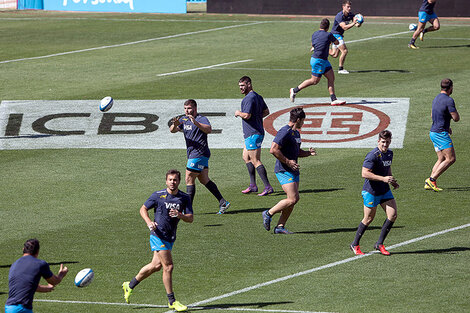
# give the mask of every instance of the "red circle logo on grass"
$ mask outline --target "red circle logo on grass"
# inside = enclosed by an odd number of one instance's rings
[[[306,115],[305,122],[300,132],[302,136],[302,142],[321,143],[338,143],[356,141],[371,137],[386,129],[390,123],[390,117],[380,110],[357,104],[341,106],[332,106],[328,103],[318,103],[314,104],[302,105]],[[265,130],[270,134],[274,136],[278,133],[276,129],[279,129],[288,123],[291,109],[297,106],[293,106],[270,114],[264,121]]]

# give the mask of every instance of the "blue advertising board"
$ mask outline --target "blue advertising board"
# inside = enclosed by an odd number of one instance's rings
[[[137,13],[186,13],[187,0],[44,0],[44,10],[75,11],[104,12],[114,12]]]

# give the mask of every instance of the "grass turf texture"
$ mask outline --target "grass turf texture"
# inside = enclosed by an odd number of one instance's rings
[[[241,98],[236,82],[244,74],[252,77],[255,90],[266,98],[287,97],[289,89],[309,77],[308,52],[311,33],[318,28],[319,19],[209,15],[180,15],[76,14],[37,12],[1,12],[0,19],[2,42],[0,61],[38,56],[256,22],[264,23],[132,45],[42,59],[1,64],[0,100],[31,99],[100,99],[107,94],[119,99]],[[27,238],[36,237],[41,241],[40,257],[54,264],[65,262],[71,272],[52,294],[36,294],[36,299],[53,299],[123,303],[121,283],[132,278],[152,257],[148,247],[148,232],[138,213],[140,206],[153,191],[164,188],[164,173],[172,166],[184,171],[185,151],[65,149],[61,150],[0,151],[2,187],[0,191],[1,248],[0,261],[0,303],[7,299],[9,265],[21,255],[22,245]],[[247,184],[247,175],[240,150],[212,150],[210,175],[232,206],[227,214],[218,217],[216,199],[198,183],[195,204],[195,223],[180,223],[174,254],[174,288],[178,300],[187,304],[351,257],[349,246],[362,215],[360,167],[368,149],[320,149],[317,157],[301,160],[301,197],[287,225],[296,235],[280,236],[266,232],[261,224],[261,212],[285,197],[280,193],[264,198],[239,193]],[[398,204],[398,219],[385,244],[390,245],[470,222],[468,211],[470,184],[469,180],[468,141],[470,110],[467,105],[469,28],[470,22],[441,19],[442,29],[426,36],[417,52],[406,47],[411,33],[350,44],[346,69],[359,71],[346,76],[337,75],[336,88],[338,97],[410,97],[410,110],[404,149],[395,149],[393,172],[402,186],[394,193]],[[460,312],[470,309],[468,293],[470,242],[469,229],[464,229],[428,239],[392,250],[389,258],[376,255],[209,303],[204,306],[279,310],[354,312]],[[423,190],[424,181],[436,159],[428,137],[431,101],[439,91],[439,82],[444,76],[454,79],[455,100],[463,121],[453,124],[457,161],[438,181],[445,191],[438,193]],[[133,312],[136,307],[106,305],[35,302],[35,312]],[[383,24],[369,17],[363,27],[346,32],[346,41],[401,32],[415,19],[399,19],[397,24]],[[165,305],[167,301],[159,272],[139,285],[132,297],[132,302]],[[361,242],[364,251],[371,251],[385,215],[380,211]],[[158,74],[239,60],[250,58],[253,62],[165,77]],[[84,267],[94,268],[95,280],[88,288],[79,289],[73,286],[73,276]],[[302,91],[298,97],[326,97],[326,84],[323,79],[319,85]],[[273,173],[274,158],[264,149],[262,158],[276,191],[281,190]],[[138,311],[163,312],[167,310],[143,306]],[[306,69],[302,71],[274,71],[269,69]],[[337,69],[337,60],[329,60]]]

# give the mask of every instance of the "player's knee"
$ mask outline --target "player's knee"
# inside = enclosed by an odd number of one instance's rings
[[[434,30],[436,30],[436,31],[440,29],[440,25],[438,24],[434,25],[433,24]]]
[[[451,156],[448,160],[449,164],[451,165],[455,163],[456,159],[456,157],[455,156]]]
[[[170,273],[173,271],[173,263],[169,263],[171,264],[166,264],[163,268],[164,271]]]

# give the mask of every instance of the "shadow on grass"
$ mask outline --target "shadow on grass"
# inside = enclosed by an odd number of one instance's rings
[[[224,215],[236,214],[243,213],[260,213],[264,211],[270,209],[268,208],[252,208],[237,210],[232,210],[229,208],[230,209],[223,214]],[[218,213],[216,212],[210,212],[206,213],[201,213],[201,215],[215,215]],[[219,224],[214,224],[214,226],[219,226]],[[213,226],[211,225],[206,225],[209,226]]]
[[[470,247],[451,247],[453,248],[439,249],[431,249],[423,250],[411,251],[397,252],[393,252],[394,255],[401,254],[455,254],[459,252],[468,251],[470,251]]]
[[[357,227],[355,228],[337,228],[324,230],[310,231],[296,231],[295,234],[323,234],[334,233],[351,232],[355,232],[357,231]],[[366,229],[369,230],[379,230],[383,227],[379,226],[370,226]],[[391,228],[404,228],[404,226],[394,226]]]
[[[239,307],[251,307],[262,308],[273,305],[288,304],[295,303],[291,301],[285,301],[279,302],[281,301],[277,302],[265,302],[243,303],[232,303],[218,304],[202,306],[189,307],[187,311],[199,311],[208,310],[223,309],[227,309]],[[151,308],[153,309],[156,307],[152,306],[147,306],[144,305],[133,308],[134,310],[138,310]],[[244,311],[248,311],[250,310],[246,310],[240,309]]]
[[[470,44],[466,44],[468,45],[460,45],[444,46],[435,46],[425,47],[421,47],[419,48],[426,49],[435,49],[452,48],[470,48]]]
[[[49,263],[47,264],[52,265],[69,264],[76,264],[81,262],[75,261],[64,261],[62,262],[55,262]],[[12,264],[8,264],[10,265],[0,265],[0,268],[10,268]]]
[[[407,70],[391,69],[373,69],[371,70],[356,70],[358,71],[353,70],[349,70],[350,73],[388,73],[411,73],[411,72]]]
[[[470,191],[470,186],[465,186],[467,187],[455,187],[445,188],[445,190],[454,191]]]
[[[9,294],[6,292],[0,292],[0,295]]]

